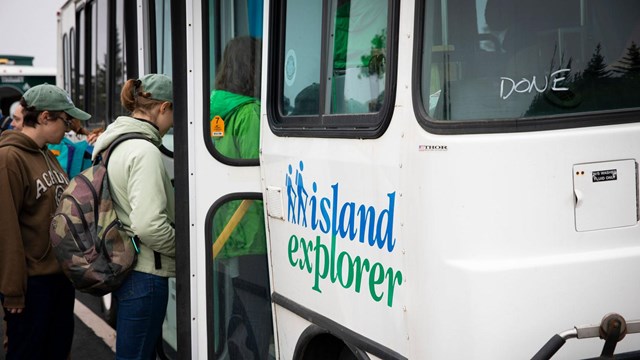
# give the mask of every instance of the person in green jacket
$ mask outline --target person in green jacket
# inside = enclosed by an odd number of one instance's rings
[[[272,327],[263,206],[262,200],[232,200],[217,210],[213,220],[213,240],[215,244],[223,243],[218,253],[214,250],[214,267],[219,275],[213,287],[227,298],[218,302],[216,306],[226,324],[226,342],[231,358],[268,359],[270,346],[272,342]],[[242,36],[228,41],[216,75],[215,86],[210,98],[211,134],[215,149],[224,157],[223,161],[231,163],[239,159],[258,159],[260,134],[260,90],[261,40],[252,37]],[[242,219],[234,226],[228,224],[234,215]],[[226,302],[232,303],[231,309],[223,310]],[[228,236],[222,235],[225,229],[232,230]],[[226,286],[231,286],[232,292],[225,292]]]
[[[243,36],[230,40],[226,46],[216,77],[215,86],[210,98],[210,108],[212,124],[217,121],[224,121],[224,131],[213,136],[213,141],[216,149],[219,153],[229,159],[258,159],[259,151],[260,111],[260,85],[261,41],[253,37]],[[223,258],[255,254],[266,254],[266,246],[263,221],[262,202],[257,200],[249,208],[240,226],[236,228],[222,249],[219,256]],[[225,207],[224,215],[216,217],[220,220],[216,225],[220,232],[228,221],[239,204],[239,202]]]
[[[224,122],[224,131],[212,134],[213,141],[216,149],[220,154],[231,159],[258,159],[259,146],[260,114],[260,77],[261,55],[261,41],[253,37],[244,36],[231,39],[226,46],[215,80],[215,89],[211,92],[210,107],[212,130],[218,121]]]

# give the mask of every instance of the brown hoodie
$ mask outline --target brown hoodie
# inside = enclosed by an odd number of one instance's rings
[[[13,308],[23,308],[28,276],[43,275],[60,273],[61,269],[52,250],[49,238],[50,223],[60,197],[68,182],[67,177],[52,153],[45,148],[41,148],[29,137],[19,132],[9,130],[0,134],[0,294],[4,294],[4,307]]]

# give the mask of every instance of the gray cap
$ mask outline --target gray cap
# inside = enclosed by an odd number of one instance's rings
[[[148,74],[140,78],[142,85],[144,91],[151,94],[150,98],[161,101],[173,102],[173,91],[172,80],[168,76],[161,74]]]
[[[91,118],[91,115],[75,107],[70,97],[66,91],[54,85],[47,84],[45,83],[31,88],[22,95],[28,107],[33,107],[38,111],[63,111],[73,118],[81,120],[87,120]]]

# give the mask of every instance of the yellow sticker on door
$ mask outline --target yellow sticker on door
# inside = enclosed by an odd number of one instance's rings
[[[213,138],[219,138],[224,136],[224,120],[218,115],[217,115],[211,120],[210,127],[210,136]]]

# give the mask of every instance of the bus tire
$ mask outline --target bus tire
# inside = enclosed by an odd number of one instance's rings
[[[347,343],[325,330],[315,325],[312,325],[305,330],[299,339],[295,349],[293,358],[297,360],[324,360],[328,359],[345,360],[370,360],[366,353]]]

